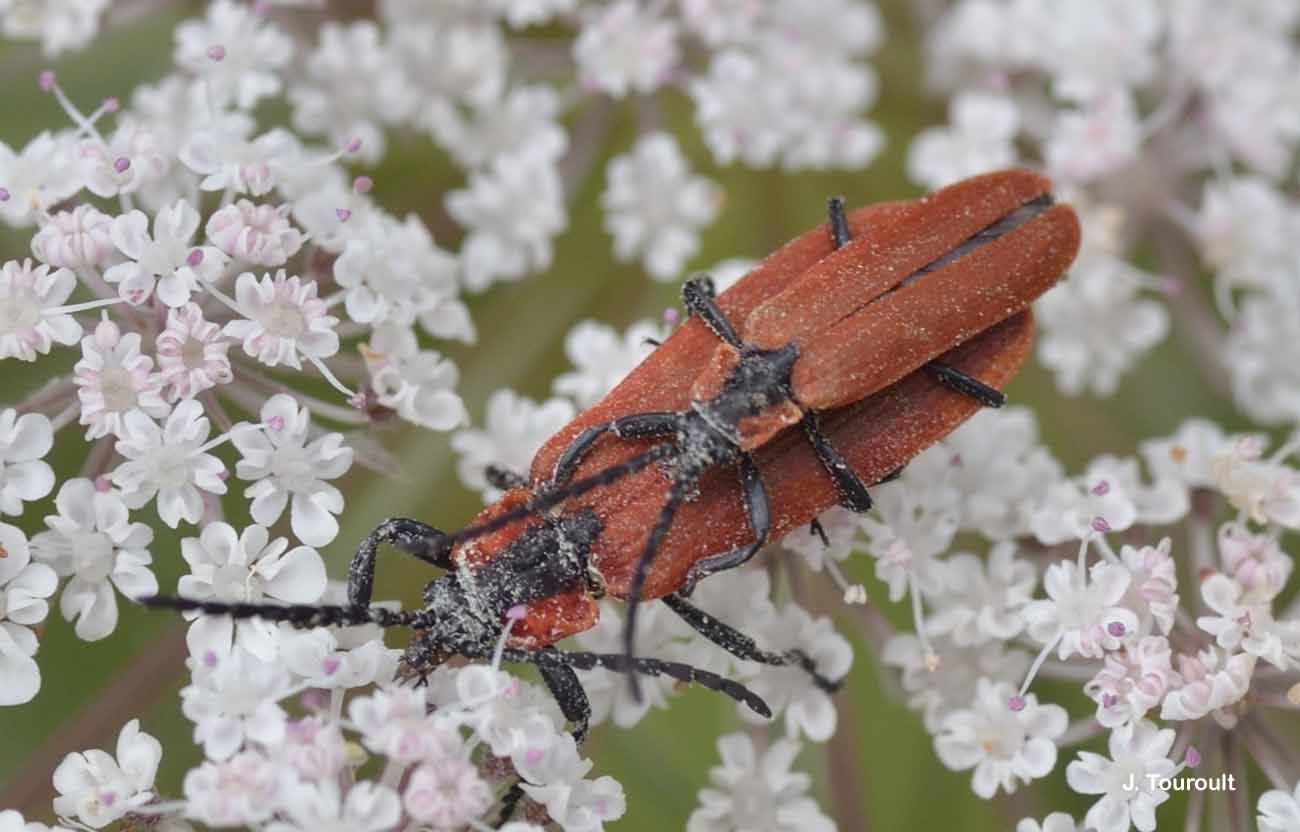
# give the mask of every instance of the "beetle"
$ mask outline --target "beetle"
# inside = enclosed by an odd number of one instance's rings
[[[463,531],[448,535],[416,521],[395,519],[382,524],[361,544],[350,568],[347,606],[228,604],[162,597],[148,600],[153,605],[280,620],[303,626],[370,622],[417,629],[403,660],[417,675],[455,655],[485,659],[504,640],[504,659],[536,664],[579,738],[585,733],[589,707],[573,668],[595,668],[671,676],[721,691],[763,714],[767,704],[742,685],[690,666],[621,654],[565,653],[552,645],[595,624],[602,593],[630,601],[659,596],[700,632],[743,659],[801,666],[827,687],[805,655],[762,651],[751,638],[695,609],[681,594],[693,567],[718,553],[751,546],[752,497],[717,464],[695,472],[692,499],[680,501],[678,523],[665,523],[654,548],[645,546],[648,517],[663,514],[662,497],[679,485],[654,464],[680,454],[679,443],[651,443],[650,439],[594,443],[570,453],[574,437],[615,413],[636,414],[639,398],[657,402],[656,412],[688,406],[692,387],[717,364],[705,315],[754,312],[806,280],[828,281],[875,252],[914,238],[919,219],[941,220],[960,229],[918,247],[922,251],[892,268],[891,286],[911,286],[940,275],[963,244],[962,261],[1014,234],[1013,230],[990,233],[999,219],[1042,197],[1044,179],[1013,172],[988,181],[961,199],[942,199],[943,214],[923,201],[875,206],[848,215],[832,212],[831,235],[823,226],[788,244],[730,290],[679,329],[602,402],[558,434],[538,454],[533,467],[537,487],[514,487]],[[878,482],[969,416],[982,404],[951,383],[955,377],[994,391],[1005,384],[1024,360],[1032,337],[1032,321],[1022,302],[999,322],[976,329],[942,354],[952,378],[921,369],[819,416],[818,430],[860,482]],[[765,491],[769,539],[777,538],[843,499],[843,479],[827,475],[824,455],[794,430],[776,430],[744,452]],[[396,612],[370,606],[376,553],[384,542],[448,571],[428,584],[421,610]],[[1001,191],[1006,178],[1035,181],[1034,192],[1003,203],[991,221],[949,222],[951,213],[971,215],[971,196]],[[1054,283],[1077,247],[1077,226],[1068,208],[1057,212],[1061,254],[1027,258]],[[637,386],[649,376],[674,379],[657,391]],[[565,478],[536,476],[568,458]],[[1003,267],[1021,268],[1013,247],[999,256]],[[846,243],[846,227],[859,237],[832,255],[834,242]],[[641,560],[651,567],[635,582]],[[660,555],[651,565],[646,551]]]
[[[668,488],[633,567],[625,596],[629,599],[624,648],[633,657],[636,611],[645,593],[651,566],[675,517],[708,469],[734,465],[739,475],[751,541],[692,561],[676,586],[687,596],[701,577],[743,564],[767,542],[771,526],[770,501],[751,452],[787,429],[800,424],[846,508],[863,513],[872,505],[866,484],[820,428],[820,413],[856,402],[923,366],[942,382],[986,405],[1000,406],[1002,394],[948,364],[934,361],[944,352],[1027,307],[1058,280],[1077,252],[1080,231],[1072,208],[1052,205],[1049,180],[1028,171],[1009,171],[966,180],[909,205],[881,229],[854,240],[841,202],[831,201],[830,243],[838,249],[747,310],[736,302],[729,311],[716,302],[704,281],[688,281],[682,292],[686,306],[719,341],[707,363],[694,374],[675,367],[691,387],[678,386],[676,397],[631,375],[620,387],[654,390],[655,410],[625,412],[614,404],[602,421],[599,404],[549,441],[533,462],[533,481],[563,491],[584,458],[607,434],[627,440],[666,439],[672,452],[661,451]],[[668,365],[667,357],[646,364]]]

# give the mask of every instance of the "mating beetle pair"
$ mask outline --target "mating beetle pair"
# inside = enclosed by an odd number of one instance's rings
[[[593,668],[671,677],[716,689],[767,715],[767,704],[742,685],[688,665],[634,657],[635,610],[641,601],[660,597],[698,632],[744,660],[800,665],[823,687],[833,687],[802,653],[764,651],[747,636],[695,608],[685,597],[698,579],[747,561],[765,541],[775,540],[837,503],[862,512],[871,506],[866,484],[884,480],[982,406],[1001,404],[1000,390],[1024,361],[1033,335],[1029,304],[1061,278],[1080,244],[1077,218],[1068,206],[1052,204],[1049,180],[1025,170],[971,178],[917,201],[869,206],[848,215],[832,200],[829,224],[794,239],[716,300],[704,281],[690,281],[682,293],[692,317],[606,397],[551,438],[535,457],[529,481],[507,477],[513,487],[463,531],[449,535],[413,520],[387,520],[363,542],[350,566],[347,606],[271,606],[154,598],[153,605],[283,621],[305,626],[372,622],[417,630],[403,658],[411,672],[422,673],[451,657],[488,658],[510,628],[504,659],[535,664],[581,739],[591,710],[574,670]],[[370,606],[376,552],[385,542],[447,571],[428,585],[421,610],[395,612]],[[595,624],[602,594],[629,602],[625,653],[563,652],[552,645]]]

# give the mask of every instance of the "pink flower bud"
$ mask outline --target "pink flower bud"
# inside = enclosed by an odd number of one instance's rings
[[[205,254],[201,249],[195,248],[186,256],[186,264],[192,268],[198,267],[204,260]]]
[[[1188,745],[1184,759],[1185,764],[1190,768],[1196,768],[1200,763],[1202,758],[1195,746]]]
[[[1110,491],[1110,486],[1108,481],[1103,479],[1098,482],[1091,490],[1091,493],[1097,496],[1103,496]]]
[[[344,146],[345,151],[350,154],[355,154],[362,148],[362,140],[359,138],[352,138]]]
[[[0,202],[7,202],[11,197],[11,195],[7,188],[0,187]]]
[[[218,44],[209,47],[206,54],[213,62],[221,62],[226,56],[226,50],[224,46]]]
[[[120,108],[120,103],[118,98],[114,97],[109,97],[104,99],[101,106],[105,113],[116,113]]]
[[[1111,527],[1104,517],[1098,516],[1092,520],[1091,527],[1094,531],[1104,534],[1111,531]]]
[[[283,430],[285,426],[285,422],[283,417],[277,415],[270,418],[266,423],[268,428],[275,431]]]
[[[335,211],[337,219],[341,222],[346,222],[350,217],[352,212],[348,209],[344,208],[339,208]]]
[[[1024,710],[1027,704],[1026,700],[1021,695],[1014,695],[1009,699],[1008,704],[1009,709],[1014,712],[1019,712]]]
[[[113,167],[116,172],[120,174],[125,173],[131,166],[131,162],[129,158],[125,157],[119,157],[113,162]]]
[[[39,86],[43,91],[48,92],[52,90],[56,83],[56,74],[51,70],[43,70],[38,77]]]
[[[373,186],[373,181],[370,177],[362,175],[357,177],[354,181],[353,187],[356,192],[362,194],[370,192]]]
[[[1120,638],[1124,636],[1126,632],[1126,627],[1122,622],[1116,621],[1112,621],[1107,626],[1107,632],[1112,636],[1116,638]]]

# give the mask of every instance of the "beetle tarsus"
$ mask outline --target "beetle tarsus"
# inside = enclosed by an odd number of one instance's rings
[[[687,601],[680,592],[662,599],[666,605],[702,636],[739,659],[775,666],[796,666],[808,673],[817,687],[828,692],[835,692],[841,687],[840,683],[829,679],[818,672],[815,663],[805,652],[796,649],[782,652],[764,650],[757,645],[753,638],[721,621]]]
[[[847,244],[852,239],[843,198],[837,196],[828,199],[828,224],[833,247],[837,249]]]

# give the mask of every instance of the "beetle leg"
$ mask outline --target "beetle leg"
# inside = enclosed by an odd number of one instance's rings
[[[615,672],[642,674],[655,677],[664,675],[682,682],[698,684],[708,689],[720,692],[736,701],[741,702],[761,716],[771,718],[771,710],[765,701],[745,685],[712,672],[683,663],[646,658],[631,659],[623,654],[605,654],[588,652],[562,651],[547,647],[535,650],[506,649],[502,655],[503,660],[520,663],[530,663],[542,668],[549,666],[589,670],[597,667]]]
[[[430,564],[445,569],[453,569],[449,554],[451,547],[445,534],[437,529],[418,521],[401,518],[390,518],[379,525],[360,544],[349,568],[348,589],[348,600],[351,605],[363,607],[369,605],[371,599],[377,550],[380,545],[386,543]]]
[[[934,359],[925,365],[925,369],[938,381],[953,390],[975,399],[984,407],[1001,408],[1007,401],[1004,393],[965,373],[956,367]]]
[[[538,664],[539,672],[547,687],[557,702],[566,720],[573,725],[572,734],[577,744],[581,746],[588,732],[591,710],[590,702],[574,670],[568,666]]]
[[[722,554],[702,559],[692,566],[680,591],[682,595],[690,595],[698,581],[714,573],[737,567],[750,560],[765,543],[770,529],[770,507],[766,491],[757,466],[749,454],[743,454],[740,459],[739,470],[742,489],[744,493],[747,519],[755,537],[753,543]]]
[[[671,435],[677,432],[679,414],[672,412],[652,412],[622,417],[609,422],[588,427],[575,438],[556,462],[551,484],[552,489],[563,486],[571,480],[582,460],[601,436],[611,432],[621,438],[651,438]]]
[[[814,661],[800,649],[778,652],[762,650],[751,637],[723,622],[691,604],[679,593],[663,597],[663,601],[690,626],[707,639],[739,659],[777,666],[794,665],[808,673],[819,688],[828,692],[834,692],[839,689],[841,683],[830,680],[818,673]]]
[[[872,507],[872,501],[866,485],[829,441],[821,430],[820,419],[815,412],[807,412],[802,423],[806,434],[820,462],[832,479],[840,499],[841,506],[858,513],[864,513]]]
[[[624,648],[628,662],[629,684],[635,701],[641,701],[639,681],[633,670],[635,657],[634,648],[636,617],[644,587],[654,555],[672,523],[673,518],[692,485],[683,481],[674,481],[655,525],[651,531],[644,549],[636,562],[627,598],[627,615],[624,631]]]
[[[851,238],[851,234],[848,222],[843,197],[833,197],[828,200],[828,219],[829,229],[833,246],[837,249],[847,244]]]
[[[818,536],[825,547],[830,547],[830,541],[826,531],[818,518],[814,518],[810,523],[809,528],[809,533]]]
[[[490,486],[499,490],[504,491],[528,487],[528,481],[521,473],[505,467],[493,464],[489,464],[484,470],[485,478]]]
[[[738,350],[743,349],[744,344],[725,314],[717,305],[714,299],[714,292],[711,278],[694,278],[684,283],[682,291],[683,301],[689,312],[699,316],[715,335],[725,342]]]

